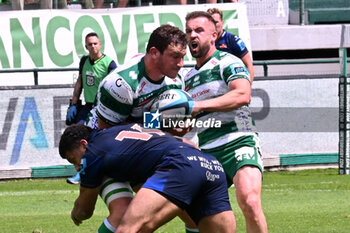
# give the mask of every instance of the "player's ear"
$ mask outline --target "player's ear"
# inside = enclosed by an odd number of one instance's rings
[[[80,142],[80,144],[84,146],[84,149],[86,147],[88,143],[87,140],[83,139],[81,139]]]
[[[218,33],[217,30],[214,30],[212,34],[212,37],[215,44],[215,40],[216,41],[218,37]]]
[[[152,57],[153,58],[157,57],[160,53],[158,49],[154,47],[151,47],[149,51],[149,53]]]

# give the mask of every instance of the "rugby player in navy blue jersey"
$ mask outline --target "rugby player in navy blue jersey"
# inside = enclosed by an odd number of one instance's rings
[[[248,70],[250,74],[250,79],[252,84],[254,77],[254,69],[252,59],[248,50],[245,44],[241,38],[236,35],[230,33],[223,29],[224,24],[222,11],[217,8],[210,8],[206,11],[212,16],[216,23],[216,30],[218,34],[218,38],[215,42],[215,46],[218,50],[227,52],[241,59]]]
[[[134,185],[138,184],[142,185],[127,209],[115,232],[152,232],[185,210],[198,225],[200,232],[235,232],[235,222],[233,213],[230,206],[227,188],[226,176],[220,163],[213,157],[198,150],[192,146],[176,139],[168,134],[156,129],[144,129],[138,124],[127,124],[119,125],[103,130],[94,130],[81,124],[68,127],[64,132],[59,143],[59,152],[62,157],[74,165],[76,169],[81,171],[80,192],[70,216],[77,226],[92,216],[94,208],[103,179],[107,176],[122,181],[127,181]]]
[[[170,89],[184,89],[184,83],[183,78],[177,74],[184,63],[184,57],[186,53],[187,43],[186,34],[178,28],[168,24],[164,24],[155,29],[151,34],[148,41],[145,54],[136,56],[110,73],[100,84],[97,96],[98,104],[90,113],[89,122],[86,124],[92,128],[107,128],[125,121],[142,122],[143,112],[149,111],[154,101],[161,92]],[[109,210],[109,215],[104,221],[98,229],[98,233],[109,233],[114,232],[120,221],[125,211],[128,204],[132,199],[133,195],[129,182],[121,182],[106,176],[100,191],[101,198],[106,204]]]

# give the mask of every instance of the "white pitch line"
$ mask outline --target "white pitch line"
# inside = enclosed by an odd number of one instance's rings
[[[340,189],[335,190],[325,189],[326,190],[318,189],[303,189],[303,191],[312,192],[343,192],[347,193],[350,192],[350,190],[338,190]],[[295,191],[299,191],[301,190],[287,189],[263,189],[262,192],[284,192]]]
[[[328,182],[319,182],[315,183],[317,182],[307,183],[303,183],[287,184],[278,183],[268,184],[263,184],[263,187],[267,187],[282,186],[298,186],[302,185],[304,186],[309,185],[313,185],[328,184],[332,184],[336,182],[330,181]]]
[[[33,190],[29,191],[25,191],[9,192],[0,192],[0,196],[2,197],[2,196],[6,197],[7,196],[17,196],[34,195],[42,195],[50,193],[51,194],[64,194],[71,193],[78,194],[79,192],[79,190],[39,190]]]

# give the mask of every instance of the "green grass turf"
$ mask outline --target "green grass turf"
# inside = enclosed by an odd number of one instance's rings
[[[315,233],[350,233],[350,175],[338,175],[336,169],[269,172],[264,173],[262,196],[263,206],[270,233],[302,233],[306,232]],[[107,209],[99,198],[93,218],[86,221],[77,228],[70,219],[70,212],[78,192],[78,185],[68,185],[64,179],[38,179],[30,180],[22,180],[4,181],[0,182],[0,232],[13,233],[66,233],[95,232],[107,214]],[[234,188],[229,189],[232,206],[236,216],[237,224],[237,232],[245,232],[244,219],[235,200]],[[176,218],[158,230],[157,233],[171,233],[184,232],[183,222]]]

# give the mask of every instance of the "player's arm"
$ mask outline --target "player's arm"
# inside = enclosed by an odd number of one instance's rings
[[[72,105],[76,105],[78,103],[80,96],[82,92],[83,86],[82,78],[83,68],[85,62],[88,58],[88,56],[84,56],[80,59],[79,66],[79,73],[78,78],[75,84],[73,94],[72,101]]]
[[[254,77],[254,69],[252,59],[248,50],[244,42],[240,37],[230,34],[228,35],[230,35],[228,40],[230,48],[231,48],[232,54],[240,58],[248,70],[250,74],[250,83],[252,84]]]
[[[107,76],[100,84],[97,97],[98,99],[97,109],[96,107],[98,118],[98,128],[103,129],[107,128],[125,121],[131,114],[133,106],[134,100],[134,93],[130,85],[116,72],[113,72]]]
[[[79,74],[78,78],[75,84],[73,94],[72,101],[72,105],[76,105],[78,103],[80,96],[82,92],[83,87],[82,82],[82,76],[83,75]]]
[[[71,217],[74,223],[78,226],[82,223],[82,221],[90,218],[93,214],[98,195],[100,188],[100,187],[95,188],[91,189],[89,188],[85,188],[80,186],[80,193],[74,204],[74,207],[71,213]]]
[[[232,80],[229,84],[230,91],[225,94],[221,96],[205,100],[199,101],[194,101],[193,114],[195,114],[203,111],[216,112],[221,112],[230,111],[238,108],[245,105],[249,104],[251,97],[251,86],[249,80],[242,78]]]
[[[75,123],[76,117],[78,113],[78,106],[79,100],[82,90],[82,81],[81,74],[79,74],[77,81],[74,87],[73,96],[70,104],[67,110],[66,120],[66,124],[69,125],[73,123]]]
[[[252,85],[254,78],[254,74],[255,76],[253,64],[251,57],[249,53],[248,53],[244,55],[241,59],[247,68],[250,74],[250,82]]]
[[[181,141],[190,145],[194,147],[199,150],[201,149],[193,142],[184,138],[181,138]]]
[[[112,71],[117,68],[117,66],[114,60],[112,60],[108,67],[108,71],[107,72],[108,74]]]

